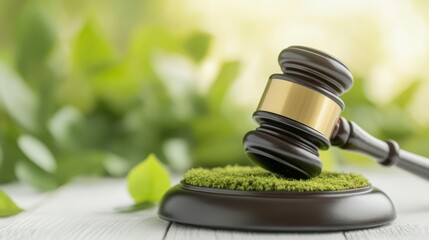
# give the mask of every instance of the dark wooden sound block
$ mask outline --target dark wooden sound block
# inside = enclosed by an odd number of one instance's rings
[[[282,231],[295,232],[336,231],[359,229],[374,227],[390,223],[395,219],[396,215],[395,209],[389,197],[379,189],[372,187],[351,190],[339,191],[307,192],[294,192],[278,191],[274,192],[258,191],[248,191],[230,190],[190,186],[182,183],[171,188],[165,195],[160,205],[158,214],[163,219],[173,222],[211,228],[253,231],[271,231],[278,232]]]

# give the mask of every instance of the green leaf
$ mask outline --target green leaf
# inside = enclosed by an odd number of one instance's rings
[[[90,85],[87,80],[87,78],[83,77],[82,74],[71,74],[71,75],[67,80],[63,82],[62,86],[58,90],[58,100],[61,105],[69,105],[74,107],[80,111],[80,112],[85,113],[89,112],[93,110],[95,106],[96,97],[92,90]]]
[[[408,137],[413,134],[418,127],[411,115],[406,113],[402,109],[395,105],[389,105],[383,107],[381,112],[383,117],[383,121],[379,124],[379,129],[381,133],[381,139],[391,139],[400,140]]]
[[[28,130],[36,131],[37,127],[37,99],[34,93],[26,84],[17,74],[0,63],[0,101],[3,105],[11,117],[16,121],[23,126]]]
[[[106,159],[106,153],[101,151],[93,151],[81,149],[74,152],[68,152],[58,157],[58,169],[55,174],[56,178],[61,184],[65,183],[69,181],[75,177],[83,175],[100,176],[105,174],[104,166]]]
[[[25,7],[20,16],[17,27],[17,47],[18,51],[17,62],[19,70],[25,77],[35,75],[41,72],[41,67],[44,63],[52,50],[55,42],[55,38],[53,28],[48,18],[40,1],[30,1]]]
[[[223,139],[218,138],[214,138],[203,142],[198,145],[193,153],[193,157],[195,166],[213,167],[231,164],[249,165],[252,164],[246,157],[242,149],[242,136],[238,137],[231,137]]]
[[[130,165],[129,161],[121,156],[111,153],[107,153],[106,158],[104,162],[104,167],[107,173],[111,176],[119,177],[124,176],[125,176],[128,171],[130,167]]]
[[[141,80],[135,77],[131,76],[128,64],[116,64],[104,69],[103,71],[99,71],[98,73],[93,75],[90,80],[90,84],[95,94],[106,103],[112,109],[119,113],[125,112],[127,108],[132,102],[137,100],[141,91]]]
[[[78,125],[83,121],[83,117],[80,111],[76,108],[72,106],[64,106],[55,113],[51,118],[48,123],[48,128],[50,133],[58,145],[65,149],[71,149],[77,145],[75,142],[77,140],[73,138],[73,128]]]
[[[419,89],[422,83],[421,81],[415,81],[411,84],[403,91],[397,96],[394,98],[393,102],[401,108],[404,108],[409,105],[416,93]]]
[[[61,186],[57,179],[52,175],[46,172],[36,165],[34,163],[30,162],[19,161],[16,165],[15,169],[16,175],[19,181],[34,187],[40,190],[53,190]]]
[[[15,164],[17,159],[20,159],[25,157],[22,152],[17,145],[17,139],[21,131],[17,123],[0,109],[0,142],[2,150],[2,159],[0,169],[0,183],[10,182],[11,181],[16,180],[14,169],[15,169]]]
[[[0,190],[0,217],[7,217],[21,213],[23,210],[14,203],[14,202],[4,191]]]
[[[164,153],[169,164],[172,169],[178,171],[184,171],[190,168],[191,161],[190,152],[190,148],[189,143],[185,140],[187,139],[179,138],[173,138],[171,139],[170,139],[165,142],[163,147]]]
[[[341,99],[345,102],[347,106],[345,110],[347,112],[349,108],[353,108],[354,106],[365,105],[373,106],[373,104],[368,98],[366,94],[366,85],[364,79],[360,77],[356,74],[354,74],[354,79],[353,88],[351,89],[342,96]]]
[[[145,26],[137,30],[132,36],[129,50],[128,55],[130,61],[130,65],[133,67],[133,71],[137,71],[136,73],[140,74],[149,75],[154,74],[152,67],[152,60],[155,50],[161,50],[167,52],[178,52],[183,51],[182,47],[179,43],[180,39],[172,33],[171,29],[168,29],[157,26],[149,26],[145,25]]]
[[[151,208],[155,206],[155,204],[151,202],[141,202],[143,203],[138,203],[133,205],[120,207],[115,208],[114,210],[118,212],[125,213],[129,213],[143,210]]]
[[[185,40],[184,45],[185,50],[190,56],[194,61],[198,63],[202,61],[207,54],[210,45],[211,39],[211,35],[208,34],[203,32],[194,32],[194,33],[190,35],[190,37]]]
[[[209,91],[209,99],[212,105],[216,109],[218,109],[222,103],[226,94],[233,82],[236,78],[238,76],[239,72],[240,65],[238,61],[231,61],[223,63],[221,67],[216,78]]]
[[[381,137],[380,134],[381,128],[386,120],[385,114],[384,113],[385,109],[381,109],[377,107],[370,106],[365,104],[355,105],[351,107],[346,107],[346,113],[341,114],[347,119],[351,119],[368,132],[377,137]]]
[[[3,161],[3,152],[1,144],[0,146],[0,169],[1,169]]]
[[[133,168],[128,174],[127,179],[128,190],[130,194],[133,198],[136,203],[140,203],[147,202],[156,203],[160,201],[165,192],[169,189],[170,185],[170,179],[169,175],[167,171],[154,154],[150,154],[144,161]]]
[[[18,140],[18,145],[23,152],[27,157],[29,159],[34,163],[47,172],[51,172],[51,173],[55,171],[57,166],[54,158],[52,154],[48,148],[39,140],[29,135],[22,135]]]
[[[81,70],[88,72],[92,72],[104,67],[112,63],[113,59],[113,53],[110,44],[106,40],[102,33],[101,34],[100,28],[92,19],[88,19],[85,23],[80,32],[76,38],[73,46],[72,59],[73,64],[76,69]]]

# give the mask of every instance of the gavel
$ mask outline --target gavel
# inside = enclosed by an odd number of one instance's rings
[[[271,75],[259,104],[252,117],[260,126],[244,135],[243,143],[247,156],[258,165],[268,170],[290,178],[305,179],[320,175],[322,168],[322,163],[319,157],[319,149],[326,150],[332,145],[344,149],[356,151],[371,156],[381,164],[387,166],[395,165],[409,172],[429,180],[429,159],[400,149],[399,145],[393,140],[382,141],[369,134],[353,122],[339,116],[346,105],[339,97],[353,86],[353,76],[345,65],[335,58],[319,50],[301,46],[292,46],[283,50],[279,56],[278,61],[283,73]]]

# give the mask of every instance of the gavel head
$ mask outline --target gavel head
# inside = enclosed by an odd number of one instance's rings
[[[317,50],[300,46],[291,46],[281,52],[278,59],[283,74],[274,74],[270,77],[258,107],[253,116],[254,120],[260,125],[257,129],[246,134],[243,141],[246,153],[250,159],[258,165],[273,172],[279,173],[287,177],[298,178],[310,178],[320,174],[322,167],[322,163],[319,157],[318,149],[328,149],[330,145],[330,140],[338,121],[341,112],[344,108],[344,102],[338,97],[351,88],[354,79],[347,67],[338,60],[327,54]]]

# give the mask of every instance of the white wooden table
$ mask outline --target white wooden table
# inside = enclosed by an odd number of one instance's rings
[[[369,178],[372,183],[386,192],[394,202],[398,215],[397,219],[393,224],[377,228],[355,231],[304,234],[300,233],[264,233],[231,231],[207,229],[181,225],[164,221],[157,217],[157,208],[134,213],[118,213],[113,210],[114,208],[131,204],[131,199],[128,195],[124,179],[80,179],[51,193],[38,193],[26,186],[17,183],[0,186],[22,207],[26,209],[25,213],[9,218],[0,218],[0,239],[39,239],[43,240],[54,239],[118,239],[122,240],[135,239],[245,239],[325,239],[329,240],[344,239],[413,239],[429,239],[429,183],[399,170],[390,169],[374,172],[365,172],[365,176]]]

